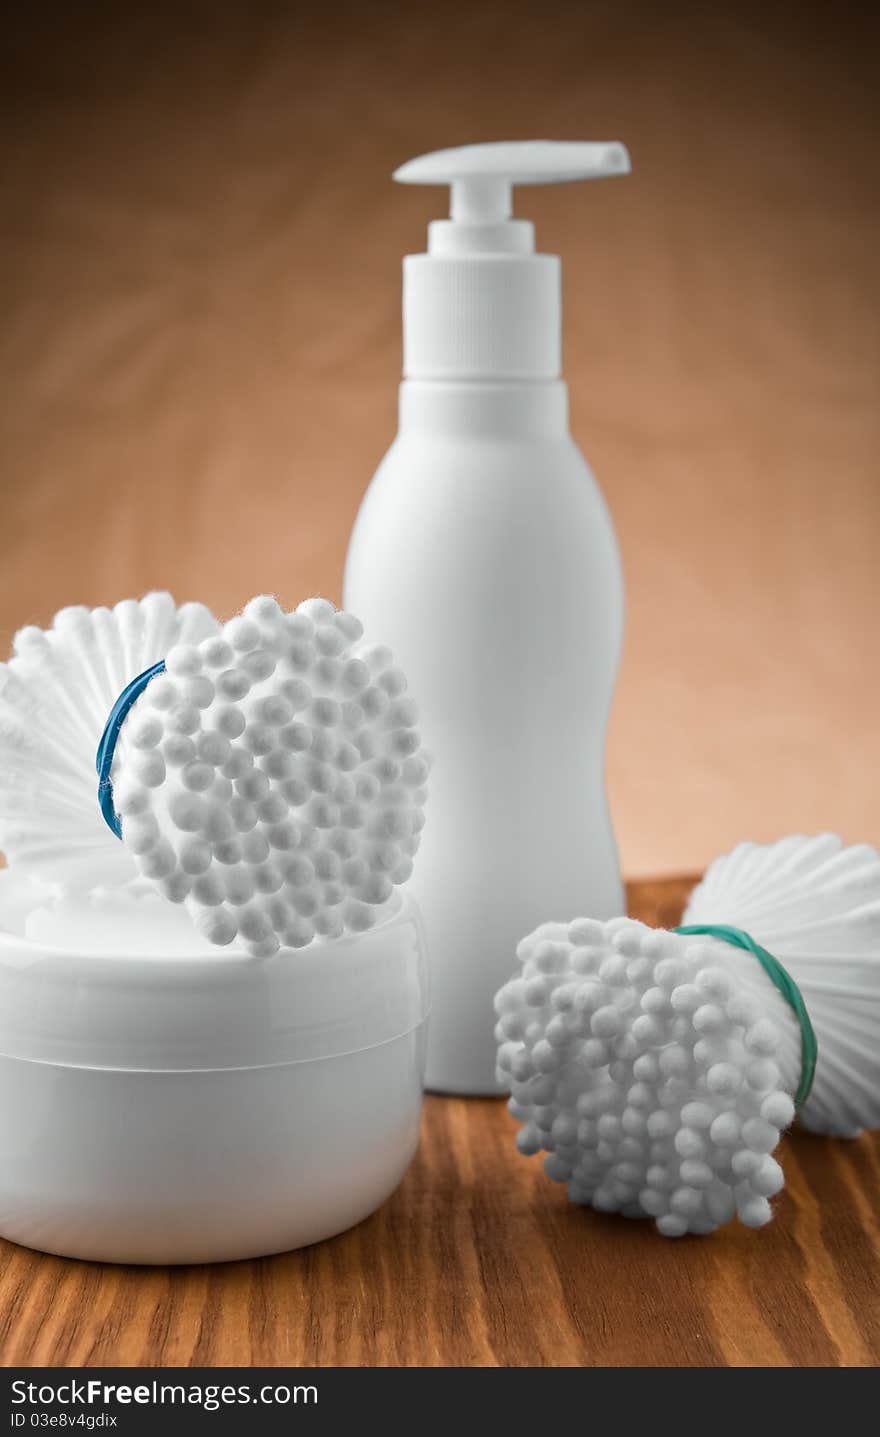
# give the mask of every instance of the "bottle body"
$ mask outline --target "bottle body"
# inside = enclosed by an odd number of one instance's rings
[[[503,1091],[496,1082],[493,995],[514,969],[516,944],[540,922],[586,913],[603,919],[623,911],[623,894],[604,788],[605,731],[622,635],[623,599],[617,544],[603,498],[567,427],[567,395],[563,382],[475,383],[408,380],[401,387],[401,430],[367,490],[348,549],[344,603],[396,654],[419,706],[424,741],[434,756],[427,821],[410,885],[426,920],[433,992],[426,1083],[433,1090],[477,1094]]]

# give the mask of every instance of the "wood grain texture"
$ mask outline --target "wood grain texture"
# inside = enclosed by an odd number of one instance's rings
[[[880,1141],[877,1134],[847,1143],[797,1134],[782,1144],[787,1183],[771,1226],[755,1233],[734,1224],[709,1237],[664,1242],[649,1224],[606,1217],[568,1205],[562,1189],[543,1178],[539,1161],[522,1159],[513,1148],[514,1125],[501,1101],[427,1098],[420,1151],[400,1188],[377,1214],[348,1233],[305,1250],[261,1261],[176,1269],[121,1268],[58,1259],[0,1243],[0,1351],[3,1365],[408,1365],[507,1365],[875,1366],[880,1358]],[[630,911],[650,923],[675,924],[691,881],[675,879],[630,886]]]

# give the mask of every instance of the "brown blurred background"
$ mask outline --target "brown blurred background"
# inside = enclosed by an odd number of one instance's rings
[[[867,5],[663,4],[642,0],[447,0],[436,3],[213,4],[88,4],[23,7],[3,21],[2,111],[0,642],[68,602],[103,603],[159,585],[209,602],[224,618],[256,591],[273,590],[290,605],[315,590],[339,599],[345,544],[361,493],[395,429],[401,254],[423,248],[426,222],[444,212],[444,192],[393,187],[388,174],[401,161],[431,148],[499,138],[623,138],[635,170],[628,181],[520,191],[518,212],[536,221],[540,247],[564,256],[566,367],[575,433],[601,480],[619,529],[628,583],[629,628],[610,741],[610,788],[627,874],[694,868],[734,840],[833,826],[851,840],[880,840],[878,621],[880,613],[880,332],[877,10]]]

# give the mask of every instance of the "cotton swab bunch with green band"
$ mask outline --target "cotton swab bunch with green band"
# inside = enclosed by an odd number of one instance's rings
[[[801,1108],[809,1096],[815,1075],[818,1052],[815,1032],[800,990],[792,977],[777,959],[742,930],[726,924],[693,924],[680,926],[673,930],[677,934],[718,938],[754,955],[770,979],[787,1000],[798,1019],[801,1030],[801,1076],[794,1099],[795,1109]]]
[[[547,1175],[566,1185],[572,1201],[632,1217],[652,1216],[661,1234],[708,1233],[737,1215],[746,1226],[759,1227],[772,1218],[770,1200],[785,1184],[774,1150],[796,1112],[805,1128],[845,1137],[880,1124],[880,856],[868,845],[846,847],[834,834],[811,838],[795,836],[767,846],[744,844],[714,862],[691,897],[681,928],[670,932],[624,918],[543,924],[517,948],[521,969],[496,995],[499,1079],[511,1086],[510,1110],[522,1124],[516,1143],[525,1155],[544,1151]]]

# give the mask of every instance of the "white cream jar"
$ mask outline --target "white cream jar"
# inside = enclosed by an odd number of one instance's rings
[[[204,943],[180,911],[148,890],[100,895],[78,905],[6,871],[0,882],[0,1235],[31,1247],[76,1258],[129,1263],[184,1263],[233,1260],[291,1249],[337,1234],[372,1213],[392,1192],[408,1166],[418,1139],[428,998],[424,941],[417,909],[406,893],[395,895],[379,923],[369,931],[264,960]]]

